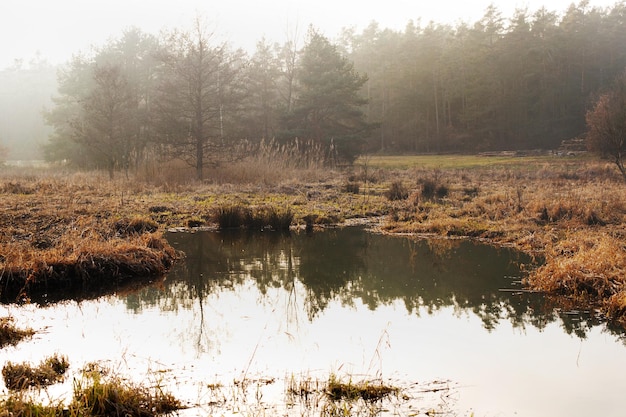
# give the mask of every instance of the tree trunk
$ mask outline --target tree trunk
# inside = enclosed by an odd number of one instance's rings
[[[621,153],[618,152],[618,153],[615,158],[615,163],[620,171],[624,180],[626,181],[626,169],[624,166],[624,162]]]

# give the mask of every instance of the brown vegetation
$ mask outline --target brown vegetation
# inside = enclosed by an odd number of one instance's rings
[[[0,210],[0,298],[4,301],[28,300],[34,296],[58,289],[89,289],[109,287],[125,283],[131,278],[157,276],[163,275],[180,255],[164,240],[159,225],[139,208],[130,194],[134,192],[128,185],[120,189],[118,184],[108,184],[97,176],[76,174],[66,176],[56,175],[43,176],[22,176],[5,180],[0,188],[3,192]]]
[[[598,162],[578,158],[569,162],[566,158],[549,165],[536,164],[510,169],[492,167],[468,170],[451,169],[438,173],[440,182],[445,182],[447,192],[439,198],[425,198],[424,178],[428,178],[431,172],[419,170],[404,173],[413,176],[416,182],[423,184],[403,206],[396,206],[384,229],[391,233],[412,233],[445,236],[450,238],[469,237],[484,240],[494,244],[511,246],[535,256],[538,264],[526,266],[525,283],[530,290],[547,293],[561,307],[598,311],[611,320],[619,320],[626,325],[626,197],[623,183],[615,171]]]
[[[74,400],[69,409],[76,409],[76,415],[87,416],[120,416],[149,417],[171,413],[184,407],[175,397],[159,388],[153,389],[129,383],[118,377],[111,378],[103,381],[99,375],[92,375],[92,380],[85,384],[79,382],[75,385]]]
[[[7,362],[2,369],[2,374],[5,384],[9,390],[23,390],[32,387],[36,387],[40,388],[61,381],[66,371],[69,367],[69,363],[65,357],[55,355],[45,359],[39,366],[34,367],[27,363],[15,364],[11,362]]]
[[[31,329],[20,329],[13,325],[13,317],[2,317],[0,320],[0,349],[8,345],[15,345],[19,342],[25,338],[32,336],[35,332]]]
[[[44,385],[56,382],[62,377],[68,366],[66,359],[55,356],[49,358],[37,368],[32,368],[26,364],[19,366],[7,365],[3,370],[7,387],[13,391],[0,400],[0,414],[10,416],[29,416],[52,417],[60,416],[93,417],[118,416],[141,417],[150,417],[169,414],[185,407],[181,402],[158,386],[150,387],[130,383],[118,376],[110,375],[108,371],[97,364],[90,364],[89,368],[82,371],[83,377],[74,379],[73,399],[68,405],[60,401],[44,405],[23,389],[33,386],[40,388]]]
[[[245,177],[229,176],[234,170],[231,165],[210,183],[187,181],[181,170],[161,170],[161,184],[133,179],[109,181],[95,174],[6,174],[0,180],[0,264],[3,298],[8,300],[7,289],[33,291],[48,287],[90,282],[98,286],[108,281],[123,282],[134,276],[162,274],[179,255],[163,240],[162,232],[169,228],[205,227],[240,227],[284,229],[290,225],[311,230],[317,225],[363,223],[375,219],[384,233],[404,233],[449,238],[471,238],[513,247],[535,256],[537,264],[526,266],[528,289],[554,294],[558,302],[581,309],[598,310],[611,320],[626,322],[626,196],[619,173],[610,164],[584,158],[514,158],[507,162],[491,162],[487,156],[462,161],[467,168],[455,168],[448,159],[432,162],[437,168],[409,168],[377,167],[374,159],[368,159],[367,167],[356,165],[350,172],[322,169],[293,170],[274,170],[271,180],[263,175],[271,164],[258,161],[259,173],[248,172]]]

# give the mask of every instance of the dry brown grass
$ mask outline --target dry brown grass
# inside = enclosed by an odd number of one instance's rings
[[[2,285],[1,298],[5,301],[28,300],[32,294],[76,286],[89,287],[118,284],[135,277],[156,276],[164,274],[179,256],[163,238],[156,222],[148,216],[138,217],[145,212],[138,207],[146,188],[129,182],[110,182],[95,174],[62,174],[44,171],[29,175],[10,172],[0,182],[0,190],[5,190],[0,199],[0,281]]]
[[[0,320],[0,349],[8,345],[15,345],[24,339],[33,335],[35,331],[29,328],[23,329],[17,328],[13,323],[13,317],[2,317]]]
[[[39,366],[35,367],[27,363],[15,364],[11,362],[7,362],[2,369],[2,375],[6,385],[9,390],[23,390],[32,387],[42,388],[42,387],[56,383],[62,380],[65,373],[69,366],[67,358],[58,355],[54,355],[45,359]]]
[[[383,229],[392,233],[436,234],[451,237],[470,237],[482,239],[495,244],[512,246],[536,256],[542,262],[540,267],[529,267],[526,283],[530,289],[547,293],[561,306],[582,309],[598,310],[611,320],[620,320],[626,323],[626,203],[625,183],[605,163],[581,159],[571,163],[558,161],[553,165],[545,165],[531,169],[496,169],[448,170],[438,172],[439,180],[448,185],[449,193],[445,198],[434,200],[419,199],[419,182],[430,174],[426,171],[415,170],[413,197],[402,207],[398,208]],[[410,174],[406,170],[402,178]]]
[[[131,383],[119,377],[112,377],[104,378],[99,374],[91,373],[88,379],[76,381],[74,388],[74,401],[69,405],[72,415],[83,416],[118,416],[151,417],[170,414],[178,410],[185,408],[180,401],[157,385],[155,388]]]
[[[70,403],[48,398],[47,404],[41,403],[41,396],[37,394],[43,386],[57,381],[62,378],[68,365],[64,357],[52,356],[44,361],[39,367],[34,368],[27,364],[15,365],[8,363],[3,370],[10,392],[0,397],[0,416],[75,417],[99,417],[118,416],[151,417],[162,415],[169,415],[185,407],[182,403],[157,383],[133,384],[96,363],[89,364],[87,369],[82,369],[82,377],[73,378],[73,397]],[[34,386],[37,390],[24,390]]]
[[[544,262],[537,268],[529,267],[527,281],[529,288],[548,292],[581,308],[598,308],[611,319],[622,320],[626,313],[626,296],[624,292],[626,232],[626,201],[625,184],[610,164],[586,158],[515,159],[508,165],[491,165],[484,163],[466,168],[376,168],[372,165],[341,171],[309,166],[304,169],[289,165],[287,157],[273,162],[270,157],[261,155],[254,158],[249,165],[236,165],[214,172],[208,181],[177,183],[119,179],[110,182],[106,176],[92,173],[24,172],[4,172],[0,177],[0,280],[14,279],[21,283],[80,278],[93,275],[101,278],[160,273],[167,269],[176,256],[162,238],[162,230],[174,227],[217,227],[216,211],[221,207],[237,206],[249,211],[289,209],[295,226],[308,227],[332,223],[356,222],[388,215],[380,230],[389,233],[435,234],[455,238],[472,238],[514,247],[533,255]],[[390,201],[387,195],[394,183],[403,184],[409,198]],[[345,189],[347,181],[358,187],[358,194]],[[167,170],[161,170],[159,176],[168,177]]]
[[[584,229],[565,233],[563,237],[548,247],[545,252],[546,261],[527,278],[527,284],[535,289],[553,295],[567,297],[567,301],[572,302],[579,308],[583,306],[589,309],[599,309],[607,314],[609,318],[623,322],[626,317],[626,242],[605,231],[597,231],[593,234]]]

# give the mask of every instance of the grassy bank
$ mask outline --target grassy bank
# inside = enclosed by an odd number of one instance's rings
[[[547,293],[558,307],[597,311],[608,319],[625,325],[626,299],[626,185],[611,165],[586,157],[559,157],[499,158],[492,164],[468,163],[468,157],[460,157],[459,165],[472,166],[464,168],[416,168],[401,170],[397,181],[407,189],[407,197],[391,211],[383,229],[390,233],[406,233],[453,238],[476,238],[498,245],[511,246],[535,256],[537,264],[527,266],[525,283],[528,289]],[[438,158],[433,156],[428,166],[436,166]],[[491,160],[494,157],[472,157],[476,159]],[[449,162],[454,157],[448,156],[444,159]],[[376,158],[370,164],[376,167]]]
[[[0,264],[4,300],[28,298],[40,291],[90,283],[98,287],[108,282],[123,283],[131,277],[160,275],[179,257],[163,239],[161,233],[168,228],[207,227],[243,227],[280,230],[289,226],[313,229],[323,225],[374,222],[381,232],[414,234],[438,238],[471,238],[514,247],[535,256],[538,264],[527,266],[527,288],[548,293],[564,306],[601,311],[609,319],[626,324],[626,196],[624,183],[610,164],[587,157],[527,156],[445,156],[363,157],[351,168],[337,171],[320,168],[278,170],[260,162],[211,172],[207,182],[193,182],[182,168],[165,167],[156,175],[138,175],[134,178],[109,181],[106,176],[93,173],[63,173],[52,170],[4,171],[0,174]]]

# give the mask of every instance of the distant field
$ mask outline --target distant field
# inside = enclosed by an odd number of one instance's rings
[[[371,156],[359,157],[355,163],[358,166],[367,166],[375,168],[400,169],[415,168],[438,169],[448,169],[452,168],[465,169],[491,167],[518,167],[541,166],[545,164],[562,164],[566,165],[589,158],[588,156],[555,156],[551,155],[531,156],[512,156],[454,155],[402,155],[398,156]]]

